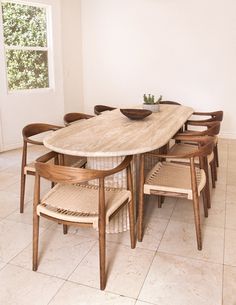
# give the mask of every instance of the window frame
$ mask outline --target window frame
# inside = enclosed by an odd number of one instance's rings
[[[18,94],[20,93],[25,94],[41,92],[55,90],[54,68],[53,61],[53,50],[52,27],[52,12],[51,5],[47,4],[34,2],[30,1],[12,0],[0,0],[0,25],[1,29],[0,34],[2,36],[4,55],[3,61],[4,61],[5,70],[6,88],[7,94]],[[46,13],[46,31],[47,47],[39,47],[9,46],[5,45],[4,40],[4,29],[2,11],[2,3],[13,3],[17,4],[37,7],[45,9]],[[48,82],[49,86],[44,88],[36,88],[20,89],[16,89],[10,90],[8,83],[8,69],[7,65],[6,54],[7,50],[11,50],[34,51],[46,51],[48,60]]]

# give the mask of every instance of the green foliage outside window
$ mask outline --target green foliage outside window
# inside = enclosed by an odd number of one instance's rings
[[[40,7],[6,2],[2,2],[2,8],[4,41],[6,48],[7,72],[9,90],[29,89],[38,88],[45,88],[49,87],[48,68],[48,52],[43,50],[36,50],[24,49],[24,47],[33,47],[34,48],[47,47],[47,30],[46,9]]]

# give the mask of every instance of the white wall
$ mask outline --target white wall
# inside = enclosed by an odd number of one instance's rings
[[[134,0],[82,0],[82,26],[84,99],[85,111],[92,112],[94,104],[104,104],[120,106],[127,106],[141,103],[143,93],[162,94],[167,99],[180,101],[184,104],[192,106],[197,110],[224,110],[225,116],[222,128],[222,135],[230,137],[236,137],[236,122],[234,118],[236,109],[236,39],[236,16],[236,0]]]
[[[72,112],[76,111],[83,112],[83,96],[82,73],[82,59],[81,20],[81,4],[80,0],[61,0],[61,8],[62,30],[62,39],[63,43],[62,47],[63,53],[64,94],[65,106],[65,112]]]

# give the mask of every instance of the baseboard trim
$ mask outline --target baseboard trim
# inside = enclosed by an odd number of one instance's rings
[[[22,148],[22,143],[19,142],[19,143],[8,145],[2,147],[2,152],[3,152],[16,149]]]
[[[224,133],[220,133],[220,138],[231,139],[236,139],[236,133],[230,133],[224,132],[226,133],[222,132]]]

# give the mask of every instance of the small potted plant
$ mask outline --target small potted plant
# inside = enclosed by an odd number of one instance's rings
[[[143,105],[143,109],[147,109],[152,111],[153,112],[159,112],[159,102],[162,100],[162,96],[160,96],[158,100],[155,101],[155,99],[154,95],[148,94],[149,95],[144,94],[143,97],[144,102]]]

